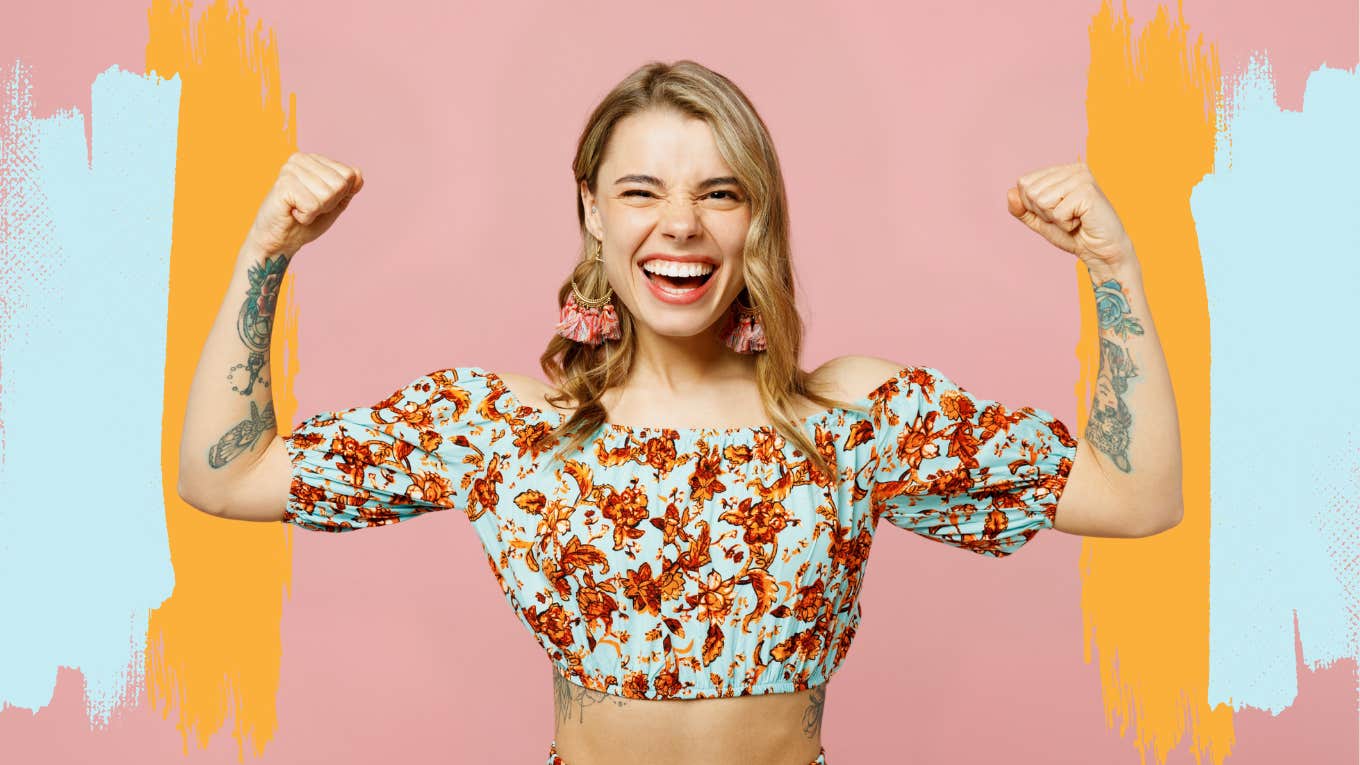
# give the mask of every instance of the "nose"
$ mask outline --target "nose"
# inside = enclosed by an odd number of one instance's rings
[[[664,205],[659,226],[663,235],[673,240],[684,241],[699,234],[701,230],[695,205],[686,203],[672,203]]]

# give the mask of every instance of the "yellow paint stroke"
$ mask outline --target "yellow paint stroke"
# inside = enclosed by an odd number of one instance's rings
[[[278,55],[272,32],[247,26],[247,10],[215,1],[194,21],[189,4],[154,0],[148,10],[147,70],[167,79],[179,75],[182,83],[171,260],[162,460],[168,534],[176,580],[172,596],[150,616],[146,672],[148,697],[167,719],[173,713],[188,755],[191,742],[203,749],[230,717],[241,760],[249,737],[257,758],[275,732],[280,663],[282,599],[290,578],[290,534],[280,525],[222,520],[185,505],[177,494],[179,436],[191,378],[247,229],[283,162],[296,148],[296,99],[292,93],[282,104]],[[271,356],[276,418],[286,431],[294,410],[290,376],[296,369],[295,315],[283,316],[292,294],[291,274],[283,282]],[[229,369],[207,370],[226,387]],[[249,414],[243,400],[240,416]]]
[[[1196,41],[1191,51],[1183,16],[1172,22],[1164,5],[1141,31],[1135,32],[1126,8],[1118,17],[1106,0],[1090,25],[1091,62],[1087,95],[1088,165],[1125,223],[1136,246],[1151,310],[1168,360],[1178,406],[1183,456],[1184,520],[1177,528],[1155,537],[1131,540],[1088,538],[1082,542],[1081,569],[1086,662],[1091,662],[1090,641],[1097,649],[1107,723],[1119,718],[1121,736],[1133,725],[1132,741],[1146,765],[1150,751],[1158,764],[1185,739],[1195,760],[1221,763],[1231,750],[1234,738],[1231,710],[1207,707],[1209,604],[1209,409],[1210,339],[1205,284],[1189,202],[1190,189],[1212,168],[1215,136],[1215,105],[1220,97],[1220,66],[1216,49]],[[1097,323],[1089,277],[1078,263],[1077,278],[1082,299],[1081,380],[1077,387],[1079,433],[1084,430],[1098,370]]]

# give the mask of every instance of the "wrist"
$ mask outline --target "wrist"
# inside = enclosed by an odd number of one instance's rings
[[[248,235],[240,248],[238,259],[254,263],[266,262],[280,256],[284,257],[286,261],[290,262],[297,248],[290,249],[277,245],[261,242],[252,235]]]
[[[1131,255],[1116,264],[1110,265],[1103,264],[1094,266],[1089,264],[1087,270],[1093,286],[1101,284],[1112,280],[1125,285],[1141,280],[1141,265],[1135,257]]]

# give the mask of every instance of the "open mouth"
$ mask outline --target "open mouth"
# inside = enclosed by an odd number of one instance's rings
[[[697,265],[689,264],[678,266],[664,264],[654,261],[638,266],[654,289],[671,295],[680,296],[697,293],[709,282],[717,271],[717,267],[709,264]]]
[[[671,276],[650,272],[643,268],[644,275],[651,281],[664,289],[676,291],[684,291],[697,288],[703,285],[712,277],[716,270],[707,274],[692,276]]]

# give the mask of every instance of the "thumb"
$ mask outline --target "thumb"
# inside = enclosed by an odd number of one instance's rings
[[[1049,222],[1023,205],[1016,189],[1012,188],[1008,190],[1007,199],[1008,212],[1027,226],[1053,244],[1070,252],[1074,252],[1074,242],[1069,232],[1061,227]]]

